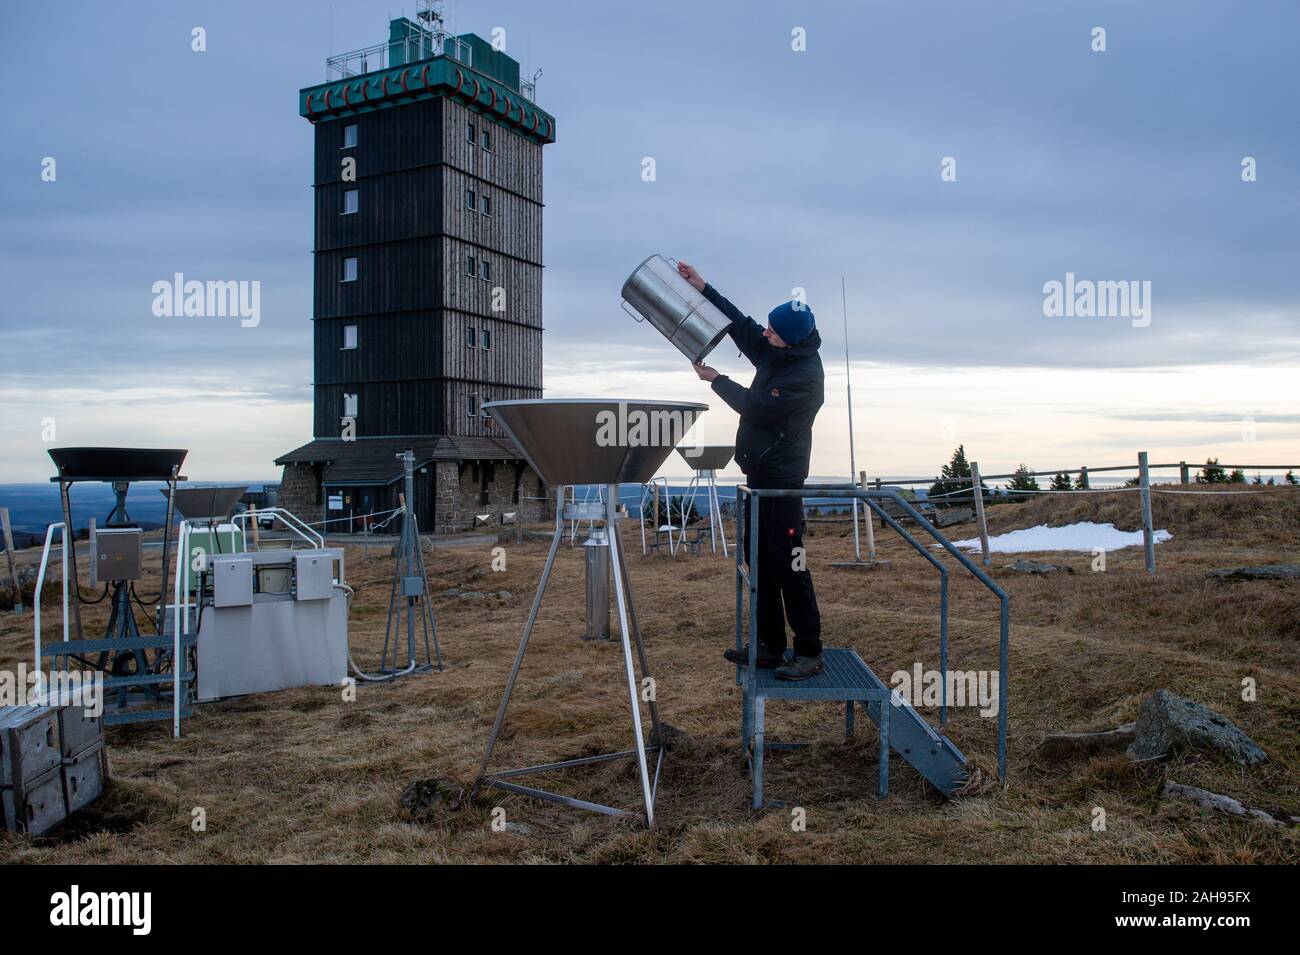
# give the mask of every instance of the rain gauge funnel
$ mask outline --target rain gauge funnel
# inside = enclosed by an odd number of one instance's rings
[[[547,558],[471,795],[487,787],[617,816],[639,816],[648,827],[653,825],[655,800],[664,755],[663,738],[656,702],[652,698],[646,701],[652,727],[648,742],[643,733],[640,686],[651,674],[639,627],[624,550],[618,528],[626,512],[619,502],[619,483],[646,483],[708,405],[687,402],[578,398],[488,402],[483,406],[500,424],[555,495],[555,527]],[[592,521],[593,537],[603,536],[616,603],[635,748],[625,751],[489,773],[487,768],[497,742],[560,545],[566,521]],[[635,812],[520,784],[519,779],[528,775],[594,764],[626,758],[636,761],[644,811]],[[607,485],[604,500],[565,503],[565,485]],[[588,605],[601,582],[588,578]],[[586,562],[603,567],[604,562],[592,553]],[[603,546],[592,542],[587,550]],[[652,774],[649,759],[656,761]]]
[[[182,517],[194,522],[207,521],[217,523],[228,520],[231,516],[235,506],[247,490],[247,486],[228,486],[192,487],[177,488],[175,492],[175,507]],[[167,491],[161,488],[160,493],[166,495]]]
[[[677,448],[678,453],[687,464],[695,470],[695,474],[683,497],[682,510],[686,513],[688,497],[693,509],[700,490],[704,490],[709,511],[709,533],[712,552],[716,554],[720,539],[724,557],[728,555],[727,542],[716,482],[716,471],[725,467],[734,456],[734,445],[694,446]]]

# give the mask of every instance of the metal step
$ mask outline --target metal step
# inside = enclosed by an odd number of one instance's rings
[[[947,797],[966,783],[968,777],[967,759],[952,742],[935,731],[930,725],[912,706],[895,694],[891,694],[892,706],[889,722],[890,746]],[[867,702],[862,704],[870,719],[878,726],[880,722],[880,702]],[[879,688],[886,689],[885,684],[868,668],[871,678]]]

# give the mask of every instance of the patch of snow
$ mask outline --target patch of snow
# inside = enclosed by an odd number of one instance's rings
[[[991,553],[1013,553],[1063,551],[1091,552],[1099,548],[1108,552],[1143,544],[1143,531],[1122,532],[1109,523],[1081,522],[1059,527],[1040,525],[990,537],[989,544]],[[977,551],[981,548],[979,538],[952,542],[956,547]],[[1154,530],[1154,542],[1159,543],[1171,539],[1172,535],[1168,530]]]

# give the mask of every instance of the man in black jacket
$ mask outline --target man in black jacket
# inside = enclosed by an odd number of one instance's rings
[[[818,352],[821,342],[811,309],[801,302],[787,302],[772,310],[765,330],[704,281],[692,266],[680,262],[678,272],[731,320],[729,336],[757,369],[748,389],[703,363],[694,365],[697,375],[740,416],[735,457],[751,488],[802,488],[808,475],[814,418],[824,401],[824,373]],[[778,678],[805,680],[823,669],[820,618],[810,572],[806,568],[802,539],[803,515],[801,498],[760,498],[757,630],[759,643],[756,655],[758,665],[775,669]],[[794,633],[794,660],[783,663],[786,647],[785,619]],[[723,657],[742,666],[748,663],[748,649],[740,653],[729,647]],[[747,562],[748,509],[742,519],[742,549]]]

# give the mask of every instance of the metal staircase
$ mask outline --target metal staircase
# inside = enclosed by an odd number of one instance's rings
[[[845,737],[853,735],[855,706],[860,705],[879,730],[878,794],[888,795],[888,751],[896,752],[946,797],[966,783],[969,775],[967,757],[949,740],[938,732],[899,694],[890,690],[853,649],[824,649],[825,669],[809,680],[794,682],[779,680],[771,670],[757,668],[757,618],[755,612],[758,581],[758,522],[760,506],[745,507],[746,498],[815,496],[860,499],[938,572],[940,580],[940,638],[939,657],[941,682],[940,725],[947,723],[948,601],[949,568],[882,507],[886,501],[894,505],[999,599],[998,776],[1005,780],[1008,673],[1009,598],[1001,588],[894,491],[861,489],[853,486],[829,488],[822,486],[797,490],[751,489],[741,484],[737,489],[737,515],[749,514],[749,564],[736,546],[736,648],[742,650],[746,631],[750,648],[747,666],[737,666],[736,683],[742,687],[742,743],[751,761],[754,809],[765,806],[763,772],[767,751],[808,745],[803,743],[769,743],[764,725],[767,699],[844,701]]]

